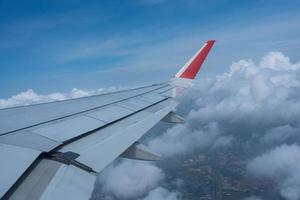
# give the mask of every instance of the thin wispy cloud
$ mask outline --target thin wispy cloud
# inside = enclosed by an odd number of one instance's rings
[[[17,92],[16,85],[20,86],[21,90],[28,88],[34,88],[40,91],[52,91],[59,87],[64,91],[70,90],[72,87],[93,88],[97,85],[112,85],[119,79],[121,85],[132,81],[126,73],[137,72],[141,78],[133,84],[143,84],[142,80],[152,79],[148,81],[162,81],[168,78],[208,39],[217,39],[217,45],[206,66],[211,66],[210,70],[204,69],[204,76],[222,73],[232,60],[238,60],[247,56],[257,59],[271,49],[287,52],[292,59],[296,59],[299,45],[299,13],[296,5],[292,7],[286,4],[274,3],[274,8],[269,7],[268,12],[263,12],[261,2],[234,3],[237,8],[233,6],[226,7],[232,1],[214,1],[210,2],[192,1],[165,1],[159,2],[150,0],[151,6],[143,6],[139,1],[95,2],[88,4],[82,4],[78,2],[63,2],[59,3],[60,10],[56,10],[57,2],[51,2],[41,5],[27,2],[21,12],[8,2],[4,3],[11,11],[2,10],[4,14],[0,30],[0,61],[0,73],[12,78],[1,80],[0,88],[2,92],[1,97],[8,96]],[[99,78],[101,72],[111,79]],[[40,9],[44,6],[48,7],[43,13]],[[78,83],[78,79],[85,80]],[[28,78],[23,77],[24,72]]]
[[[195,53],[207,39],[217,38],[217,45],[207,64],[210,68],[211,73],[216,74],[218,71],[226,69],[220,63],[230,64],[231,59],[237,59],[241,56],[231,56],[238,51],[245,55],[250,44],[246,45],[247,41],[260,41],[263,43],[256,42],[250,45],[258,47],[261,53],[265,53],[274,43],[270,43],[262,47],[265,39],[262,35],[271,35],[275,32],[283,32],[282,29],[287,30],[297,29],[298,20],[293,20],[288,23],[284,20],[278,20],[275,22],[270,19],[255,25],[245,25],[237,32],[234,28],[234,24],[228,26],[226,30],[221,27],[216,27],[212,30],[205,30],[201,27],[193,28],[193,32],[185,30],[179,26],[171,29],[164,27],[162,32],[160,27],[149,30],[152,35],[158,31],[160,34],[151,37],[143,32],[135,32],[133,38],[132,33],[120,36],[114,36],[108,39],[100,40],[97,38],[80,41],[77,45],[73,45],[70,49],[66,48],[56,56],[59,59],[73,61],[100,58],[115,58],[115,61],[104,66],[98,68],[97,73],[103,71],[107,74],[111,70],[110,76],[113,78],[115,73],[122,72],[129,74],[133,71],[138,71],[146,75],[143,71],[152,74],[157,74],[159,69],[164,74],[165,80],[169,77]],[[281,49],[285,49],[286,43],[276,43],[277,48]],[[233,46],[232,55],[228,55],[227,46]],[[93,76],[88,69],[85,73]],[[73,78],[71,72],[68,78]],[[292,41],[296,44],[292,44],[296,45],[298,41]],[[256,56],[260,56],[256,52]]]

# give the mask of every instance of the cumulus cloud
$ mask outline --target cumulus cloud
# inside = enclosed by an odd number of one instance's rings
[[[251,196],[244,199],[245,200],[263,200],[259,197],[255,196]]]
[[[33,103],[46,101],[63,100],[65,99],[65,96],[59,93],[51,94],[44,96],[39,95],[35,93],[32,89],[30,89],[26,91],[11,97],[7,99],[0,99],[0,108],[4,108],[16,106],[33,104]]]
[[[148,143],[149,148],[165,157],[167,156],[171,156],[189,152],[195,149],[195,148],[200,149],[205,149],[209,147],[217,147],[229,145],[231,143],[232,137],[226,137],[221,135],[218,123],[214,122],[210,122],[210,123],[202,127],[197,126],[195,121],[191,121],[186,124],[182,125],[177,125],[169,129],[162,135],[150,140]]]
[[[148,144],[149,148],[165,156],[171,156],[189,152],[195,149],[206,150],[220,146],[227,147],[237,143],[247,150],[249,155],[256,156],[269,149],[277,148],[277,145],[283,145],[281,148],[277,149],[272,153],[259,157],[249,164],[249,170],[257,175],[272,177],[275,182],[279,185],[281,195],[290,200],[299,199],[299,180],[296,174],[297,169],[299,173],[298,162],[290,163],[287,161],[299,158],[289,155],[300,151],[297,146],[284,146],[285,143],[290,144],[294,142],[299,144],[300,140],[299,134],[300,120],[300,105],[299,62],[295,63],[291,63],[288,57],[279,52],[271,52],[264,56],[258,64],[250,60],[242,60],[235,62],[229,67],[229,71],[208,80],[200,80],[184,97],[179,99],[183,107],[178,110],[186,114],[187,123],[183,125],[177,125],[168,129],[165,133],[149,141]],[[274,161],[278,161],[281,165],[274,165]],[[259,199],[261,198],[253,196],[249,199]],[[264,161],[263,165],[256,164]],[[276,167],[270,170],[269,166]],[[278,158],[272,154],[280,155]],[[272,158],[267,159],[270,155]]]
[[[33,104],[50,102],[55,101],[70,99],[93,95],[110,92],[122,89],[126,89],[128,88],[123,88],[109,87],[110,88],[91,90],[87,91],[85,90],[74,88],[68,93],[63,93],[57,92],[44,95],[36,93],[33,89],[29,89],[26,91],[18,94],[6,99],[0,99],[0,109],[3,108],[13,107],[18,106],[29,105]]]
[[[195,85],[192,91],[179,100],[185,109],[191,111],[186,114],[187,124],[174,126],[166,131],[165,133],[149,142],[149,147],[162,154],[167,156],[189,151],[195,148],[203,148],[221,145],[230,145],[236,136],[243,134],[250,137],[259,137],[262,143],[282,143],[297,133],[297,127],[300,122],[300,110],[299,79],[297,75],[299,63],[294,64],[290,62],[289,58],[278,52],[271,52],[262,58],[258,65],[251,60],[242,60],[235,62],[230,66],[229,71],[209,80],[204,80]]]
[[[225,73],[208,83],[209,87],[205,87],[201,86],[197,89],[199,94],[203,94],[196,102],[199,109],[192,111],[191,116],[203,123],[209,122],[213,120],[218,122],[220,126],[234,125],[239,127],[244,126],[241,130],[253,132],[254,130],[265,131],[275,127],[290,124],[299,124],[300,107],[299,94],[298,96],[299,87],[297,84],[289,85],[289,83],[299,81],[297,76],[294,76],[298,71],[291,70],[283,73],[269,68],[263,68],[259,65],[255,65],[252,60],[242,60],[232,65],[230,71]],[[274,82],[274,78],[277,78],[282,75],[289,76],[289,79],[284,78],[280,81]],[[262,59],[263,61],[267,56],[268,60],[274,53],[270,53]],[[274,60],[278,59],[274,56]],[[256,126],[255,128],[248,126]]]
[[[278,147],[252,160],[248,165],[249,171],[256,175],[260,177],[265,177],[272,178],[278,181],[278,183],[280,186],[280,192],[282,196],[289,200],[298,200],[300,197],[300,173],[299,175],[300,167],[300,145],[283,145]]]
[[[40,95],[33,91],[35,90],[29,89],[24,92],[22,92],[7,99],[0,99],[0,108],[4,108],[17,106],[28,105],[38,103],[50,102],[52,101],[63,100],[71,98],[77,98],[90,95],[96,92],[94,91],[88,91],[80,90],[76,88],[74,88],[70,93],[66,94],[60,93],[58,92],[45,95]]]
[[[178,198],[178,194],[174,192],[170,192],[167,190],[163,188],[162,188],[159,187],[155,189],[150,192],[149,193],[145,198],[142,199],[144,200],[177,200]]]
[[[148,200],[155,199],[167,199],[172,200],[177,199],[177,194],[169,191],[166,189],[159,186],[165,180],[165,175],[163,171],[152,163],[132,161],[128,160],[123,160],[113,164],[102,172],[98,178],[101,190],[100,192],[105,194],[105,198],[110,199],[134,199],[143,198]],[[144,197],[147,193],[148,195]]]
[[[291,138],[296,135],[299,131],[299,129],[288,124],[280,126],[279,126],[272,128],[266,132],[262,139],[265,143],[278,143],[283,142],[290,138]]]
[[[294,63],[296,64],[291,63],[290,58],[286,56],[280,52],[270,52],[267,56],[263,57],[260,63],[260,66],[263,68],[267,68],[280,71],[295,70],[299,69],[300,67],[300,62]]]
[[[103,187],[104,192],[109,193],[119,198],[123,199],[134,198],[142,196],[145,192],[150,191],[155,188],[156,185],[164,178],[164,174],[161,169],[151,164],[139,163],[127,161],[122,162],[116,166],[113,166],[103,173],[102,173],[100,178],[100,182],[105,183]],[[144,175],[147,174],[147,176]]]

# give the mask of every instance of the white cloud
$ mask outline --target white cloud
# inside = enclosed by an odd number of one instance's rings
[[[194,108],[193,115],[197,116],[199,121],[209,122],[213,120],[218,121],[228,119],[235,123],[240,122],[245,122],[245,118],[248,118],[247,123],[271,125],[271,123],[278,123],[278,125],[282,125],[284,123],[296,121],[300,114],[300,101],[296,101],[300,96],[296,94],[300,87],[294,84],[294,87],[285,87],[290,82],[298,82],[298,77],[293,75],[300,72],[296,71],[292,71],[288,74],[290,79],[285,78],[280,80],[282,84],[274,83],[274,77],[278,77],[278,72],[269,68],[263,68],[254,64],[251,60],[247,61],[244,60],[237,63],[234,63],[229,72],[217,77],[216,80],[212,79],[209,83],[201,83],[209,86],[199,86],[193,90],[197,94],[203,94],[200,98],[195,100],[199,109]]]
[[[40,95],[36,93],[31,89],[28,90],[24,92],[22,92],[7,99],[0,99],[0,108],[4,108],[16,106],[28,105],[30,104],[48,102],[58,100],[63,100],[67,98],[67,96],[63,94],[59,93],[54,93],[46,95]]]
[[[266,143],[272,143],[281,142],[285,141],[295,135],[300,130],[296,128],[289,125],[282,125],[284,126],[280,126],[272,128],[266,132],[267,133],[263,136],[262,141]]]
[[[295,64],[290,62],[289,58],[278,52],[277,53],[271,52],[262,58],[258,65],[251,60],[243,60],[233,63],[228,72],[209,80],[200,80],[190,91],[190,92],[180,99],[183,111],[187,112],[187,124],[174,126],[161,135],[149,141],[149,147],[159,153],[165,156],[177,155],[181,153],[187,153],[195,149],[205,149],[221,145],[230,146],[234,142],[241,144],[250,143],[251,145],[243,145],[250,151],[257,147],[263,150],[289,142],[293,142],[300,143],[299,131],[300,123],[300,97],[299,92],[300,88],[299,81],[299,62]],[[277,149],[252,161],[248,169],[258,175],[270,177],[279,185],[281,195],[289,200],[299,199],[300,185],[300,177],[295,173],[300,171],[297,152],[300,153],[300,148],[296,145],[289,146],[283,145]],[[259,199],[259,197],[250,197],[253,199]]]
[[[212,147],[215,148],[222,147],[226,147],[230,145],[231,145],[232,142],[234,138],[232,137],[234,136],[222,136],[218,138],[214,143]]]
[[[300,85],[299,79],[298,81],[296,77],[294,74],[281,74],[283,75],[274,76],[270,78],[271,82],[276,86],[294,87],[299,87]]]
[[[242,134],[253,134],[259,132],[262,142],[273,143],[280,143],[284,142],[296,133],[288,123],[296,123],[300,125],[300,100],[300,96],[296,94],[300,87],[298,77],[294,74],[299,72],[295,66],[299,65],[290,62],[288,57],[279,52],[270,52],[260,60],[259,65],[250,60],[242,60],[233,63],[230,67],[229,71],[222,74],[213,79],[202,81],[195,85],[187,95],[180,99],[182,106],[188,107],[185,110],[190,110],[187,115],[187,123],[183,125],[178,125],[168,129],[165,133],[158,137],[151,140],[148,145],[153,150],[166,156],[171,156],[175,154],[188,152],[196,148],[216,147],[222,145],[229,146],[235,138],[231,135]],[[283,75],[278,74],[278,69],[281,64],[290,69]],[[230,132],[240,127],[241,133]]]
[[[201,127],[194,126],[198,121],[191,120],[187,120],[187,124],[181,125],[177,125],[169,129],[162,135],[150,140],[148,143],[149,148],[165,157],[168,156],[172,156],[177,154],[188,153],[196,148],[199,149],[205,149],[209,147],[217,147],[229,145],[231,142],[232,137],[222,137],[219,128],[218,123],[214,122],[211,122],[205,126]]]
[[[260,177],[267,177],[272,178],[276,180],[280,186],[280,192],[282,196],[289,200],[298,200],[300,197],[300,176],[299,172],[300,168],[300,146],[296,145],[283,145],[274,149],[252,160],[248,165],[249,171],[256,175]]]
[[[153,164],[145,162],[140,162],[128,160],[122,160],[120,163],[114,164],[109,167],[103,171],[98,179],[101,187],[101,192],[104,192],[108,196],[115,197],[119,199],[133,199],[142,198],[145,194],[149,193],[149,200],[154,196],[160,195],[165,196],[170,195],[171,198],[173,195],[172,193],[168,194],[167,190],[160,188],[159,184],[164,180],[165,176],[164,172],[159,168]],[[154,190],[159,189],[158,192]]]
[[[43,103],[62,100],[77,98],[104,93],[110,92],[122,89],[129,89],[124,87],[120,88],[113,87],[109,87],[109,88],[102,89],[102,88],[95,90],[90,90],[88,91],[75,88],[74,88],[68,93],[63,93],[57,92],[44,95],[40,94],[37,94],[33,89],[29,89],[26,91],[18,94],[6,99],[0,99],[0,109],[3,108],[28,105],[32,104]]]
[[[244,199],[245,200],[262,200],[260,197],[256,196],[251,196]]]
[[[70,94],[70,98],[78,98],[91,95],[97,92],[93,91],[86,91],[75,88],[73,88]]]
[[[155,189],[150,192],[149,193],[145,198],[142,199],[145,200],[178,200],[179,196],[178,194],[174,192],[170,192],[167,190],[163,188],[159,187]]]
[[[170,191],[162,186],[167,185],[165,178],[165,174],[162,169],[156,166],[155,163],[150,162],[146,162],[136,161],[125,159],[121,159],[116,161],[103,171],[98,178],[97,188],[96,193],[104,194],[103,198],[111,200],[116,199],[123,199],[158,200],[176,200],[181,199],[181,194],[177,191]],[[177,179],[174,183],[176,186],[180,187],[184,184],[182,179]]]
[[[296,70],[300,68],[300,62],[293,64],[290,62],[290,58],[284,55],[283,53],[279,52],[271,52],[261,59],[260,66],[263,68],[267,68],[279,71]]]

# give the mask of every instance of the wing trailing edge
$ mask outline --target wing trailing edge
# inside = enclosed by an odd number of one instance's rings
[[[135,142],[134,144],[129,147],[126,151],[122,153],[121,157],[131,159],[137,160],[150,161],[156,161],[160,160],[160,156],[150,151],[147,147],[142,144],[138,142]]]

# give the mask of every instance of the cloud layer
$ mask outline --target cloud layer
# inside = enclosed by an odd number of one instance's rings
[[[247,153],[249,160],[247,170],[258,178],[265,177],[271,179],[278,185],[280,195],[287,200],[295,200],[300,198],[300,177],[298,173],[300,169],[299,145],[300,141],[299,133],[300,129],[300,62],[291,62],[289,58],[280,52],[270,52],[257,63],[250,59],[234,62],[226,72],[210,79],[200,80],[183,96],[177,100],[181,103],[177,112],[186,118],[187,123],[170,127],[161,134],[157,134],[145,139],[145,143],[154,151],[163,155],[166,159],[183,154],[188,154],[195,150],[204,151],[214,149],[238,146]],[[182,182],[178,185],[179,190],[175,192],[166,178],[166,167],[151,163],[138,162],[125,160],[118,160],[100,174],[97,191],[103,194],[106,199],[180,199],[182,195],[180,189]],[[45,95],[38,95],[32,89],[7,99],[0,99],[0,108],[79,97],[103,92],[103,90],[87,91],[73,89],[69,94],[56,93]],[[248,199],[260,199],[260,197],[252,196]],[[156,131],[164,130],[164,128],[157,128]]]
[[[266,177],[275,179],[278,183],[280,187],[280,192],[285,199],[294,200],[298,200],[300,197],[300,173],[299,175],[300,167],[300,145],[285,145],[277,147],[266,153],[258,157],[251,160],[248,166],[248,170],[259,177]]]
[[[299,74],[300,62],[294,63],[290,63],[289,58],[278,52],[271,52],[262,58],[258,65],[251,60],[242,60],[233,63],[228,71],[212,79],[199,81],[187,94],[178,100],[182,103],[179,108],[179,112],[186,113],[187,123],[183,125],[178,125],[169,129],[162,135],[149,141],[149,147],[165,155],[170,155],[191,150],[194,148],[203,148],[221,145],[229,145],[235,139],[242,139],[251,141],[256,138],[261,144],[266,144],[282,143],[295,136],[299,128],[300,107],[299,94],[300,82],[297,74]]]
[[[98,179],[94,193],[103,195],[101,197],[108,200],[117,199],[122,199],[131,200],[135,199],[146,200],[178,200],[180,197],[180,193],[175,191],[170,191],[164,187],[167,184],[165,180],[166,176],[162,169],[158,167],[152,162],[148,162],[134,161],[126,159],[117,160],[101,173]],[[178,180],[176,184],[180,185],[182,183]]]
[[[57,92],[44,95],[40,94],[37,94],[33,89],[29,89],[26,91],[18,94],[6,99],[0,99],[0,109],[5,108],[19,106],[29,105],[33,104],[50,102],[76,98],[104,93],[111,92],[122,89],[127,89],[124,87],[125,88],[108,87],[110,88],[101,89],[103,88],[88,91],[75,88],[74,88],[68,93],[63,93]]]
[[[99,178],[99,182],[103,186],[101,190],[108,196],[116,197],[118,199],[135,199],[143,196],[144,194],[149,192],[156,188],[159,183],[164,179],[164,174],[162,170],[154,165],[146,163],[137,162],[131,161],[125,160],[127,161],[122,161],[116,164],[111,166],[102,173]],[[155,196],[157,192],[153,192]]]
[[[179,112],[186,113],[187,124],[174,126],[161,135],[149,141],[149,147],[165,156],[171,156],[190,152],[196,149],[209,149],[219,146],[227,146],[238,145],[251,157],[248,168],[251,173],[258,176],[271,178],[280,187],[279,192],[285,199],[294,200],[300,198],[300,178],[296,173],[300,170],[298,158],[300,139],[299,135],[300,119],[300,82],[299,78],[300,62],[292,63],[289,58],[280,52],[270,52],[262,58],[258,64],[251,60],[241,60],[232,64],[228,71],[210,80],[200,80],[188,94],[179,99],[183,105],[179,108]],[[259,197],[253,196],[249,199],[260,199]]]

